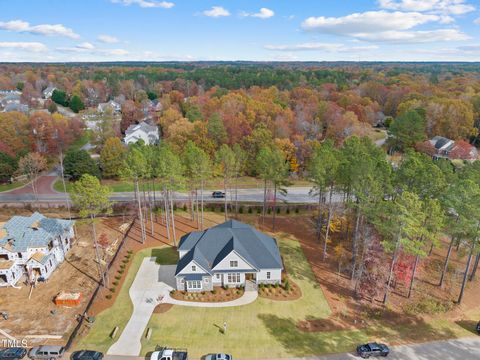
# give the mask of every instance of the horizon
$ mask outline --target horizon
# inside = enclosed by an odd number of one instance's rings
[[[259,0],[244,4],[232,0],[204,1],[200,3],[183,0],[160,1],[156,0],[92,0],[65,3],[59,0],[45,1],[21,0],[11,2],[3,0],[0,21],[0,63],[37,63],[148,62],[205,62],[212,61],[241,62],[436,62],[480,62],[480,14],[477,0],[362,0],[347,4],[332,0],[326,0],[321,3]]]

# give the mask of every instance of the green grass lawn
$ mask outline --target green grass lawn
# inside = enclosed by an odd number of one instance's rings
[[[23,182],[20,182],[14,182],[10,184],[0,184],[0,192],[8,191],[11,190],[22,187],[23,186],[27,183]]]
[[[98,314],[92,328],[85,337],[81,339],[75,346],[75,349],[94,349],[105,353],[108,349],[116,340],[111,339],[110,335],[115,327],[119,327],[117,338],[127,323],[133,311],[133,305],[131,302],[128,291],[132,284],[144,258],[153,256],[157,258],[157,262],[163,264],[175,264],[178,258],[178,254],[176,250],[170,247],[157,247],[144,249],[135,254],[122,287],[112,307]]]
[[[149,326],[153,331],[150,341],[143,340],[142,355],[154,349],[156,345],[164,345],[187,348],[191,358],[198,358],[210,352],[227,352],[241,358],[266,358],[292,356],[301,356],[334,350],[338,342],[345,342],[345,337],[342,333],[307,334],[299,331],[296,327],[297,321],[312,318],[327,318],[330,314],[330,309],[305,257],[298,242],[283,236],[278,236],[282,255],[291,278],[300,286],[303,295],[300,299],[292,301],[276,301],[260,298],[250,305],[232,308],[199,308],[175,306],[166,313],[153,314]],[[227,332],[224,336],[220,330],[227,321]],[[351,336],[358,338],[352,331]]]

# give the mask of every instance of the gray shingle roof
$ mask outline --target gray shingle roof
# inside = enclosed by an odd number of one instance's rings
[[[184,236],[179,243],[178,251],[188,251],[178,262],[176,270],[176,274],[183,270],[192,260],[211,274],[213,268],[224,259],[227,255],[233,251],[237,253],[256,269],[284,269],[276,240],[260,232],[250,225],[235,220],[231,220],[201,232],[193,232]]]
[[[73,221],[67,220],[48,218],[37,212],[36,212],[29,217],[17,216],[12,217],[2,228],[7,232],[0,240],[0,246],[4,246],[10,244],[9,249],[14,252],[23,252],[30,248],[37,248],[46,247],[51,240],[55,237],[62,234],[73,225]]]

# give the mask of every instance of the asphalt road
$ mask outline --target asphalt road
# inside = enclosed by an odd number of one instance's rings
[[[440,341],[420,344],[391,347],[391,352],[387,359],[390,360],[480,360],[480,337],[474,338],[467,338],[455,340]],[[338,360],[361,359],[352,353],[337,354],[314,357],[310,357],[291,359],[278,359],[281,360]],[[144,358],[139,357],[111,356],[106,355],[104,360],[139,360]]]
[[[311,187],[288,187],[286,196],[277,193],[277,204],[288,203],[317,203],[318,197],[310,195]],[[0,194],[0,203],[27,203],[35,201],[35,197],[31,192],[23,193],[17,193],[5,192]],[[242,202],[263,203],[263,189],[238,189],[238,201]],[[49,203],[60,203],[65,202],[66,196],[62,193],[51,193],[47,194],[38,194],[38,202]],[[117,202],[128,202],[134,200],[134,192],[112,193],[111,200]],[[211,197],[212,190],[204,191],[204,201],[222,203],[224,199],[215,199]],[[188,200],[188,194],[176,192],[173,198],[178,201]],[[342,200],[342,195],[336,193],[333,200],[338,202]],[[227,192],[227,197],[229,201],[235,199],[235,194]],[[157,192],[155,196],[157,199],[161,199],[161,193]],[[270,200],[273,196],[269,196]]]

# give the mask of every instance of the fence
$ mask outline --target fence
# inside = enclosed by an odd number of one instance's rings
[[[85,318],[85,314],[87,314],[91,307],[102,286],[101,282],[99,282],[88,303],[78,323],[70,335],[68,340],[64,348],[68,351],[76,337],[84,322]],[[125,234],[114,255],[107,265],[106,269],[103,275],[106,275],[110,269],[117,258],[127,239],[130,231],[134,224],[136,219],[134,219],[126,230]]]

